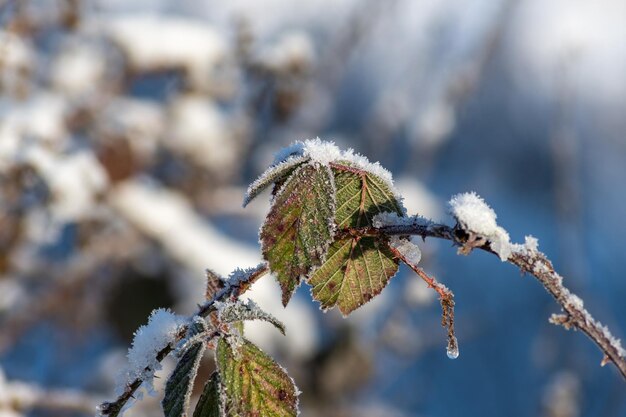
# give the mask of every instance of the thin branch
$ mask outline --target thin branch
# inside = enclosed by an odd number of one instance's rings
[[[198,316],[205,317],[215,310],[215,303],[226,301],[230,299],[237,298],[251,287],[251,285],[261,277],[269,272],[269,266],[265,263],[261,263],[255,268],[244,275],[239,277],[235,277],[230,281],[225,282],[225,287],[220,290],[212,299],[199,306],[197,311],[192,317]],[[144,381],[140,377],[125,385],[124,392],[111,402],[103,402],[98,408],[100,416],[117,416],[129,400],[134,397],[134,394]],[[166,358],[174,349],[176,343],[183,339],[187,331],[186,325],[180,329],[175,341],[158,352],[156,359],[159,363]]]
[[[396,257],[400,259],[408,266],[424,281],[428,284],[429,288],[433,288],[440,296],[440,302],[442,309],[442,317],[441,326],[447,328],[447,352],[449,357],[454,358],[458,357],[458,343],[454,329],[454,293],[444,285],[438,282],[435,278],[428,275],[423,269],[418,266],[397,249],[392,246],[390,248]]]
[[[613,362],[622,376],[626,381],[626,352],[621,347],[618,341],[611,333],[608,328],[596,320],[592,316],[584,307],[582,300],[568,290],[563,284],[563,277],[556,272],[551,262],[545,254],[537,250],[514,250],[506,261],[516,266],[523,272],[528,273],[536,278],[553,297],[566,314],[553,316],[550,321],[555,324],[561,324],[568,329],[573,327],[582,331],[600,348],[604,355],[602,363]],[[417,235],[423,238],[432,237],[448,240],[461,248],[468,249],[469,235],[462,229],[432,222],[422,218],[415,217],[408,221],[404,221],[398,224],[386,225],[379,228],[370,227],[357,229],[345,229],[339,232],[353,236],[380,235]],[[474,246],[469,249],[476,248],[495,254],[487,242],[479,246]]]

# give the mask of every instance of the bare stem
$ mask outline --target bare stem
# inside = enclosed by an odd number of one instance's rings
[[[259,265],[242,279],[231,282],[225,282],[225,286],[211,299],[199,306],[197,311],[192,317],[198,316],[205,317],[215,310],[215,303],[237,298],[251,287],[251,285],[261,277],[269,272],[269,267],[265,262]],[[139,377],[126,385],[124,392],[111,402],[103,402],[99,407],[100,416],[117,416],[129,400],[134,397],[134,394],[144,381]],[[158,352],[156,359],[160,362],[172,352],[176,343],[183,339],[187,330],[186,326],[180,329],[175,342],[167,346]]]
[[[584,308],[582,301],[568,290],[563,284],[563,277],[556,272],[551,262],[545,254],[537,250],[514,251],[506,261],[516,266],[522,271],[535,277],[553,297],[566,314],[553,317],[550,322],[563,325],[568,329],[573,327],[582,331],[600,348],[604,355],[602,363],[612,362],[626,381],[626,358],[623,351],[609,330],[592,317],[590,313]],[[356,236],[373,235],[415,235],[423,237],[434,237],[451,241],[457,246],[467,249],[468,234],[461,229],[431,222],[424,219],[415,218],[413,222],[407,222],[375,228],[371,227],[356,229],[346,229],[339,232]],[[494,253],[487,242],[475,248]]]

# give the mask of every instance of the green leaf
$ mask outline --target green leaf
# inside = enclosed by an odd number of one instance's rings
[[[387,241],[378,237],[368,236],[363,237],[346,235],[335,240],[330,247],[325,261],[308,279],[314,299],[320,302],[323,309],[328,309],[337,305],[343,314],[347,315],[380,293],[398,269],[398,262],[390,249]],[[338,168],[333,168],[337,190],[335,219],[338,231],[350,228],[372,226],[374,217],[381,212],[395,212],[402,217],[403,211],[400,204],[387,184],[374,174],[354,168],[346,163],[342,168],[338,162]]]
[[[223,389],[221,385],[220,377],[218,372],[214,372],[205,385],[201,396],[197,404],[192,417],[225,417],[223,398],[222,393]]]
[[[203,339],[196,339],[198,340],[186,349],[173,372],[170,376],[166,384],[165,395],[162,401],[162,405],[165,417],[177,417],[186,416],[193,385],[197,372],[199,364],[205,350],[205,344]]]
[[[294,155],[281,162],[270,167],[256,180],[250,185],[244,197],[243,207],[246,207],[250,202],[253,199],[271,184],[279,182],[286,178],[295,168],[304,163],[310,158]]]
[[[299,166],[280,189],[273,202],[271,209],[261,230],[260,236],[264,258],[268,261],[271,271],[275,274],[282,289],[282,303],[286,305],[300,282],[301,277],[306,276],[312,268],[321,265],[324,260],[329,243],[332,239],[334,230],[333,223],[335,206],[334,199],[334,189],[332,173],[328,167],[317,163]]]
[[[217,363],[227,399],[226,407],[229,415],[241,417],[297,417],[297,389],[292,380],[283,369],[271,358],[252,343],[244,339],[242,344],[236,343],[232,345],[223,338],[218,341],[217,354]]]

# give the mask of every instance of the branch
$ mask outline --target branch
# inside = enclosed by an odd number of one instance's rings
[[[556,272],[551,262],[545,254],[537,250],[532,250],[522,247],[513,250],[507,261],[516,266],[522,271],[535,277],[553,297],[565,313],[561,315],[553,315],[550,319],[550,323],[563,325],[566,329],[573,328],[581,330],[600,348],[604,355],[601,365],[611,362],[617,367],[622,376],[626,381],[626,352],[621,346],[619,341],[611,333],[608,328],[597,321],[592,316],[584,307],[583,301],[563,285],[563,277]],[[444,224],[440,224],[418,217],[404,219],[396,224],[383,225],[378,228],[372,227],[340,230],[340,233],[352,236],[399,235],[417,235],[423,238],[432,237],[448,240],[460,248],[460,253],[466,254],[475,248],[496,254],[489,245],[490,241],[480,240],[476,241],[464,230],[458,226],[453,228]]]
[[[424,281],[439,294],[439,298],[442,309],[442,317],[441,326],[447,328],[448,335],[447,354],[452,359],[458,358],[459,353],[458,344],[454,329],[454,294],[444,285],[438,282],[435,278],[428,275],[423,269],[419,268],[416,264],[397,249],[392,246],[390,248],[396,257],[400,259],[408,266]]]
[[[241,274],[232,276],[230,280],[226,282],[224,288],[218,291],[213,298],[203,304],[198,306],[198,311],[190,318],[198,316],[205,317],[215,310],[215,302],[224,302],[230,299],[236,299],[251,287],[251,285],[261,277],[269,272],[269,267],[266,263],[262,263],[251,270],[245,271]],[[104,402],[98,406],[99,415],[104,416],[117,416],[129,400],[134,397],[134,394],[144,381],[139,377],[126,385],[124,392],[111,402]],[[187,326],[183,326],[178,333],[176,340],[158,352],[156,359],[160,362],[174,350],[176,343],[183,339],[187,331]]]

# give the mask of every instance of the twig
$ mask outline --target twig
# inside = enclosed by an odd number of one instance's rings
[[[626,381],[626,354],[608,328],[597,321],[593,317],[584,307],[582,300],[568,290],[563,284],[563,277],[556,272],[551,262],[545,254],[537,250],[515,250],[506,261],[516,266],[523,272],[528,273],[536,278],[553,297],[565,312],[565,316],[558,316],[550,320],[555,324],[562,324],[567,328],[574,327],[585,333],[600,349],[605,354],[601,364],[612,362]],[[397,224],[383,226],[379,228],[369,227],[357,229],[345,229],[339,232],[351,235],[416,235],[424,238],[433,237],[452,241],[456,246],[465,247],[469,237],[462,229],[436,223],[420,218],[414,218],[412,222],[405,222]],[[476,248],[495,254],[487,242]]]
[[[262,263],[249,273],[245,275],[245,279],[236,279],[231,282],[226,282],[225,287],[218,292],[212,299],[199,306],[197,311],[192,317],[198,316],[205,317],[215,310],[214,306],[216,302],[225,301],[232,298],[237,298],[251,287],[251,285],[261,277],[269,272],[269,267],[266,263]],[[144,381],[140,377],[125,385],[124,392],[111,402],[103,402],[98,408],[100,416],[116,416],[133,396],[136,391]],[[175,342],[167,346],[158,352],[156,359],[159,363],[172,352],[176,343],[183,339],[187,331],[186,326],[180,329]]]
[[[427,283],[429,287],[434,289],[440,295],[440,302],[442,309],[442,317],[441,326],[447,328],[447,340],[448,338],[447,348],[448,356],[455,359],[458,355],[458,344],[454,329],[454,294],[444,285],[438,282],[435,278],[430,276],[421,268],[392,246],[390,248],[396,257],[400,259],[408,266],[423,280]]]

